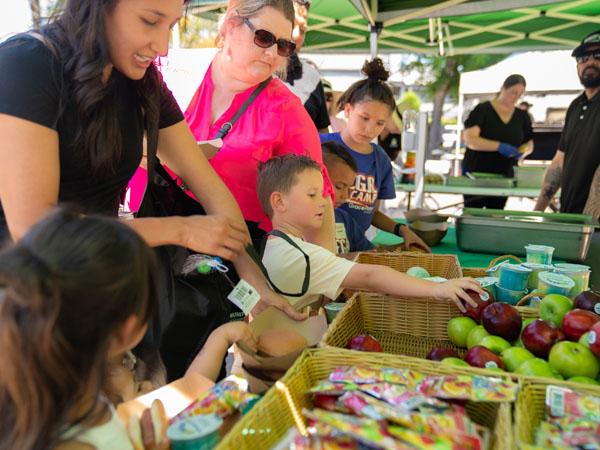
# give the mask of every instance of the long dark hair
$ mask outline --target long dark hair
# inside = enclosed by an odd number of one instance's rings
[[[53,14],[48,24],[38,31],[55,44],[63,68],[64,92],[61,99],[62,104],[59,110],[64,110],[64,102],[73,102],[83,125],[77,131],[74,142],[68,144],[84,149],[79,157],[89,161],[95,179],[114,174],[122,151],[121,133],[118,122],[117,106],[110,95],[112,83],[102,84],[102,72],[109,62],[108,49],[103,24],[104,15],[114,8],[121,0],[66,0],[63,7]],[[150,122],[158,112],[157,106],[152,100],[161,80],[156,68],[152,63],[141,80],[132,80],[141,105]]]
[[[365,61],[360,72],[367,77],[352,84],[340,97],[337,103],[337,112],[342,111],[347,103],[353,106],[358,103],[370,100],[382,102],[390,107],[390,113],[395,109],[396,103],[391,88],[386,82],[390,75],[380,58],[374,58],[372,61]]]
[[[71,210],[59,209],[30,230],[22,240],[0,253],[0,287],[3,291],[0,303],[0,349],[3,363],[0,378],[0,449],[44,449],[52,447],[66,429],[88,417],[96,405],[80,417],[73,418],[77,402],[89,393],[90,382],[97,380],[95,400],[99,399],[103,368],[110,341],[117,327],[133,314],[138,315],[141,324],[148,322],[156,307],[157,296],[156,279],[156,263],[153,251],[130,227],[113,219],[81,216]]]

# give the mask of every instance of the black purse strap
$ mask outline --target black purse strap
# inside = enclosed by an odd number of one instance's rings
[[[223,124],[213,139],[224,138],[229,132],[232,128],[235,123],[241,116],[246,110],[249,106],[258,96],[271,81],[272,77],[269,78],[260,83],[254,90],[252,93],[245,101],[231,119]]]
[[[279,289],[270,278],[267,270],[261,260],[255,248],[250,244],[246,247],[246,251],[248,254],[257,265],[275,292],[282,295],[292,297],[302,297],[308,290],[310,282],[310,258],[288,235],[278,230],[272,230],[265,238],[269,235],[273,235],[283,239],[292,246],[299,250],[303,254],[306,263],[304,279],[300,293],[287,293]]]

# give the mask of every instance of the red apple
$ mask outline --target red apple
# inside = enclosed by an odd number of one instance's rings
[[[521,332],[522,324],[522,319],[517,309],[513,306],[507,303],[501,302],[496,302],[485,307],[481,314],[481,318],[482,324],[487,332],[493,335],[499,336],[510,342],[515,341]]]
[[[496,367],[505,370],[505,365],[503,361],[494,352],[483,346],[477,345],[468,350],[463,359],[470,365],[475,367],[486,368],[492,368]]]
[[[382,347],[376,339],[369,335],[362,334],[356,336],[348,341],[347,348],[354,350],[373,352],[383,352]]]
[[[588,342],[590,350],[600,359],[600,322],[598,322],[590,329],[588,337]]]
[[[426,357],[426,359],[436,361],[441,361],[445,358],[450,357],[460,358],[457,352],[453,349],[449,347],[438,346],[431,349],[431,350]]]
[[[521,335],[523,345],[537,357],[547,359],[551,348],[557,342],[565,340],[566,337],[563,331],[552,322],[536,319],[526,326]]]
[[[484,308],[495,301],[493,296],[488,290],[484,289],[486,293],[484,296],[480,296],[476,291],[472,290],[467,290],[466,293],[477,303],[477,307],[474,307],[469,304],[465,302],[464,305],[467,311],[462,314],[465,316],[472,318],[476,323],[480,324],[480,317],[482,312]]]
[[[600,316],[587,310],[581,309],[573,309],[565,314],[563,318],[561,327],[567,338],[572,341],[578,341],[581,336],[586,332],[589,331],[596,322],[600,321]]]
[[[588,290],[582,292],[576,296],[573,305],[574,308],[582,309],[586,310],[600,314],[600,292],[593,290]]]

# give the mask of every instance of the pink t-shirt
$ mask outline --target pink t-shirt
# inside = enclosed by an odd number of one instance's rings
[[[245,219],[260,223],[262,228],[269,232],[272,228],[271,222],[261,209],[256,192],[257,163],[268,160],[272,157],[289,153],[306,154],[321,165],[324,181],[324,196],[333,196],[333,190],[325,167],[322,162],[321,146],[317,129],[299,99],[278,79],[273,79],[241,116],[224,139],[222,148],[210,161],[211,165],[230,190],[237,201]],[[184,115],[193,134],[199,141],[212,139],[224,123],[230,119],[251,94],[254,88],[238,94],[234,98],[229,108],[210,126],[213,86],[211,65],[191,101]]]

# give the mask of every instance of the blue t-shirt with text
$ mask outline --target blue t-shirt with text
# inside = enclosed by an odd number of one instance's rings
[[[337,254],[343,253],[372,250],[374,247],[373,243],[367,239],[364,233],[360,230],[359,226],[352,216],[346,211],[336,208],[335,213],[336,237]]]
[[[355,219],[364,234],[371,224],[375,210],[375,206],[378,200],[395,198],[395,189],[391,162],[384,150],[378,145],[371,143],[373,151],[367,155],[354,151],[343,142],[340,133],[334,133],[320,134],[321,143],[331,140],[339,142],[348,149],[358,164],[358,172],[354,184],[350,190],[348,200],[338,208],[346,211]]]

